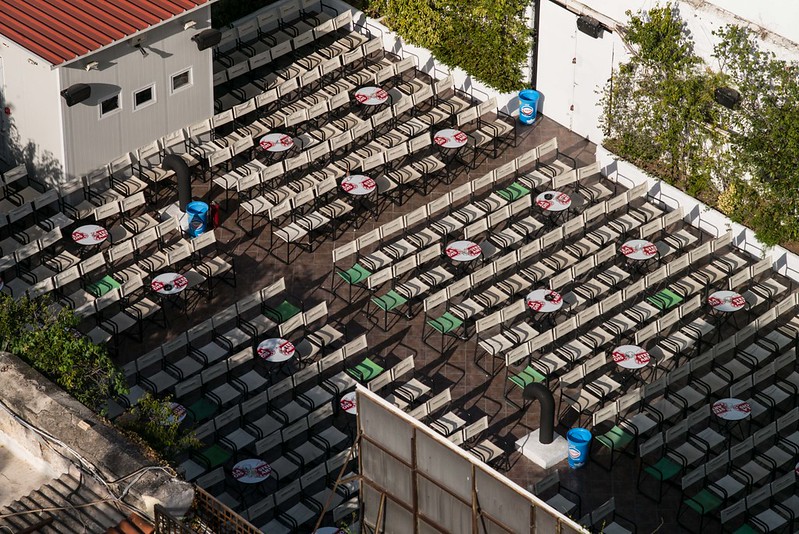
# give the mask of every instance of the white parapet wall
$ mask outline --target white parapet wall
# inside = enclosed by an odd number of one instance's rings
[[[596,151],[597,160],[600,164],[602,174],[611,180],[628,187],[645,182],[649,185],[649,197],[661,202],[671,208],[682,207],[685,214],[685,221],[697,228],[717,237],[732,230],[734,246],[757,258],[771,257],[774,271],[799,282],[799,256],[780,246],[769,247],[758,240],[752,230],[738,223],[734,222],[722,213],[660,179],[653,177],[638,167],[622,159],[599,144]]]

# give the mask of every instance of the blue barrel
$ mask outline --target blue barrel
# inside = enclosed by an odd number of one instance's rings
[[[201,234],[206,230],[208,221],[208,213],[209,207],[207,203],[199,201],[194,201],[187,204],[186,213],[188,217],[188,227],[187,231],[190,237],[196,237]]]
[[[588,429],[582,428],[572,428],[567,433],[566,437],[568,444],[568,463],[571,468],[576,469],[584,466],[588,459],[590,442],[592,438],[592,434]]]
[[[530,89],[520,90],[518,95],[519,103],[519,121],[523,124],[533,124],[536,119],[538,108],[538,102],[541,95],[538,91]]]

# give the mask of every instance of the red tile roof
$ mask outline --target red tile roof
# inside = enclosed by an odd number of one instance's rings
[[[0,0],[0,34],[29,50],[55,66],[84,55],[202,5],[214,0]]]

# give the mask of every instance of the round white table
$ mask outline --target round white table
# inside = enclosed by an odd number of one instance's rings
[[[356,392],[354,391],[348,393],[341,397],[340,401],[340,405],[343,410],[347,413],[351,415],[357,415],[357,403]]]
[[[613,361],[624,369],[635,370],[645,367],[650,361],[650,356],[648,352],[640,346],[632,345],[624,345],[616,348],[612,353]]]
[[[271,476],[272,469],[270,465],[266,462],[257,458],[241,460],[233,466],[232,472],[233,477],[239,482],[247,484],[256,484],[262,482]]]
[[[468,262],[477,259],[482,253],[480,246],[472,241],[464,240],[448,243],[445,249],[446,255],[452,260],[458,262]]]
[[[354,95],[355,100],[360,104],[370,106],[380,105],[386,102],[389,98],[389,93],[380,87],[372,86],[366,86],[357,89]]]
[[[708,298],[708,304],[712,307],[714,311],[729,313],[737,311],[744,308],[746,302],[743,296],[736,292],[732,291],[723,290],[712,293]]]
[[[527,306],[535,312],[550,313],[560,310],[563,304],[563,298],[558,292],[551,290],[542,288],[530,292],[525,298]]]
[[[291,342],[281,338],[270,338],[263,341],[258,345],[257,350],[258,355],[266,361],[272,363],[279,363],[284,362],[292,358],[296,349]]]
[[[750,405],[746,402],[740,399],[734,398],[725,398],[717,401],[712,405],[712,412],[718,417],[727,421],[739,421],[745,419],[750,415],[751,409]]]
[[[626,242],[620,247],[620,252],[627,258],[631,260],[644,261],[655,257],[658,253],[657,248],[652,242],[644,239],[634,239]]]
[[[259,144],[262,149],[271,152],[283,152],[291,149],[294,145],[294,141],[292,137],[286,134],[278,133],[269,133],[260,138]]]
[[[566,210],[571,206],[572,200],[570,196],[565,193],[554,191],[546,191],[536,196],[536,203],[538,206],[546,211],[553,212],[560,212]]]
[[[108,239],[109,235],[106,229],[96,224],[89,224],[78,227],[74,230],[71,235],[74,242],[83,246],[88,246],[97,245]]]
[[[187,287],[188,281],[185,276],[178,273],[169,272],[160,274],[151,280],[151,288],[157,293],[161,295],[171,295],[180,293]]]
[[[351,175],[342,179],[341,184],[341,189],[350,195],[361,196],[370,194],[376,190],[376,182],[370,177],[363,175]]]
[[[171,414],[167,418],[167,423],[171,424],[174,423],[180,424],[186,417],[187,413],[187,409],[181,404],[176,402],[170,402],[170,406]]]
[[[434,135],[433,138],[435,144],[442,148],[451,149],[461,148],[466,145],[468,138],[466,134],[460,130],[448,128],[437,131]]]

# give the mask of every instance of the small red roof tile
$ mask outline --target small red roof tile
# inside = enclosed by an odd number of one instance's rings
[[[202,5],[214,0],[0,0],[0,34],[20,45],[54,65],[58,65],[84,55]]]

